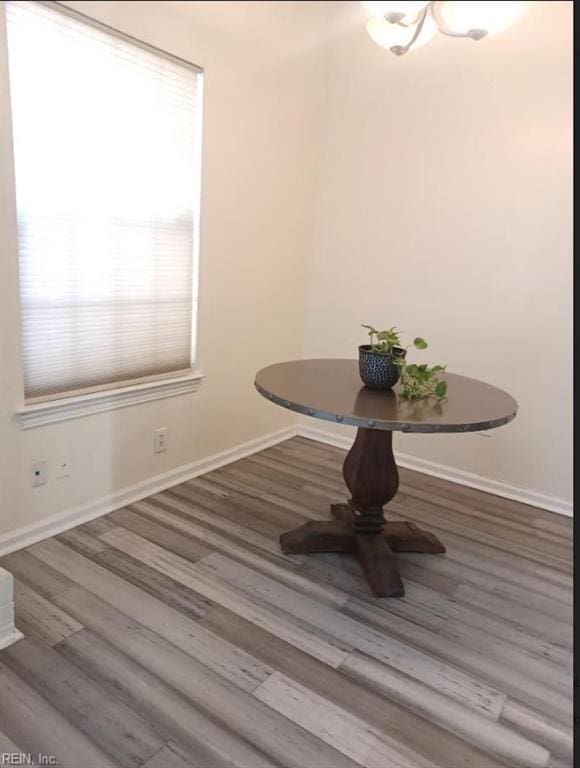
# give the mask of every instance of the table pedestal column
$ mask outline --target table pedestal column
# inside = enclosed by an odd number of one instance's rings
[[[359,428],[353,445],[344,462],[343,475],[351,496],[348,504],[331,504],[332,521],[310,521],[296,529],[282,534],[280,544],[284,553],[353,552],[359,560],[372,593],[378,597],[400,597],[404,595],[404,588],[393,552],[445,553],[445,549],[435,536],[408,522],[387,522],[383,515],[383,506],[395,496],[400,481],[392,450],[392,431]]]

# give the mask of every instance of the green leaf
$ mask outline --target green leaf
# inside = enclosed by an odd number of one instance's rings
[[[399,340],[397,334],[391,331],[382,331],[377,334],[377,338],[386,342],[392,345],[396,344]]]
[[[369,325],[362,324],[361,328],[362,327],[368,329],[370,333],[374,334],[378,334],[378,331],[371,326]]]
[[[447,382],[445,381],[440,381],[437,385],[435,389],[435,395],[440,398],[444,397],[446,395],[447,389]]]
[[[431,370],[433,374],[435,374],[439,372],[444,370],[444,366],[439,365],[435,365]]]
[[[407,373],[413,376],[417,373],[418,369],[417,365],[415,364],[411,364],[407,366]]]
[[[416,337],[418,338],[415,338],[413,343],[416,348],[422,350],[427,348],[428,346],[427,342],[422,338],[420,337]]]

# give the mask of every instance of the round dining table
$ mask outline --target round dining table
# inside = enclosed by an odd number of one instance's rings
[[[499,427],[511,421],[516,415],[517,404],[513,397],[503,390],[478,380],[453,373],[445,373],[447,392],[445,398],[404,399],[398,390],[379,391],[367,388],[359,378],[358,361],[350,359],[309,359],[283,362],[260,369],[255,378],[255,387],[259,393],[274,404],[316,419],[357,427],[355,440],[344,461],[343,476],[351,498],[345,503],[331,504],[332,521],[312,520],[279,536],[282,552],[289,554],[327,552],[353,553],[358,558],[371,591],[377,597],[403,597],[404,589],[394,552],[445,553],[445,547],[433,533],[423,530],[411,522],[385,520],[383,508],[398,492],[399,478],[392,447],[392,432],[431,434],[477,432]]]

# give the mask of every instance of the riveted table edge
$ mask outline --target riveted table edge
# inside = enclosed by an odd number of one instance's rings
[[[376,429],[388,431],[400,431],[406,433],[438,434],[447,433],[465,433],[477,431],[484,431],[505,425],[513,420],[517,413],[517,408],[509,415],[495,419],[485,421],[459,425],[449,424],[424,424],[420,422],[395,422],[378,419],[363,419],[305,406],[274,394],[265,389],[255,380],[254,385],[259,394],[269,401],[286,409],[295,412],[314,418],[340,424],[361,428]]]

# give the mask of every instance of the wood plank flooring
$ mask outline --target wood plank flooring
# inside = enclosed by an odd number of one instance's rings
[[[1,559],[0,565],[15,574],[16,623],[26,637],[0,653],[0,751],[55,755],[59,766],[70,768],[383,768],[567,768],[572,762],[571,699],[572,526],[569,519],[403,469],[399,494],[386,510],[390,520],[409,519],[436,533],[448,548],[447,555],[398,555],[407,595],[402,599],[373,599],[354,559],[347,555],[281,555],[278,534],[311,518],[330,519],[329,504],[346,498],[341,473],[344,451],[301,438],[296,438]]]

